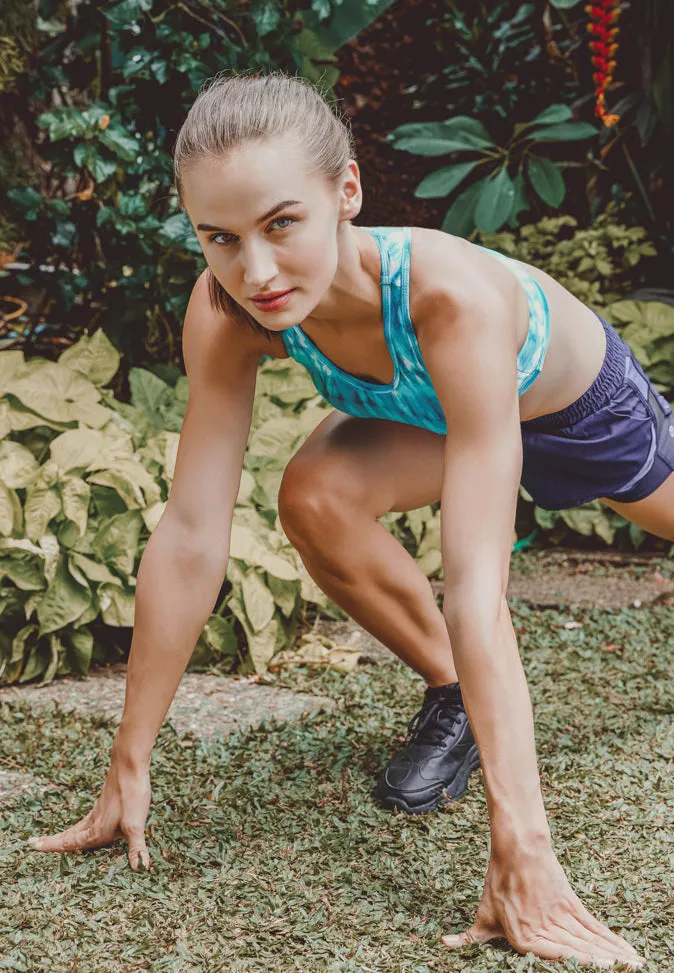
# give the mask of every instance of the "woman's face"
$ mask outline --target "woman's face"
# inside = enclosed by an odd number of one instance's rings
[[[188,169],[183,180],[183,201],[211,271],[226,291],[266,329],[281,331],[302,321],[319,303],[334,279],[338,262],[337,228],[340,221],[352,217],[344,208],[344,196],[321,176],[311,172],[306,166],[301,148],[292,141],[268,140],[246,143],[222,158],[200,160]],[[272,306],[253,302],[254,296],[290,290],[288,297]]]

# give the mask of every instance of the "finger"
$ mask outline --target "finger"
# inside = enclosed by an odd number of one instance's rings
[[[476,922],[472,927],[457,934],[447,934],[441,938],[441,942],[446,946],[450,948],[459,948],[472,943],[489,941],[493,939],[503,937],[504,934],[502,930]]]
[[[141,862],[146,870],[151,870],[151,863],[149,853],[144,838],[140,838],[129,839],[129,846],[128,859],[132,870],[137,871]]]
[[[637,950],[621,937],[615,934],[596,919],[591,922],[583,921],[583,917],[576,914],[568,916],[568,920],[575,933],[582,938],[587,938],[594,942],[601,942],[621,958],[632,960],[640,958]]]
[[[588,952],[593,958],[594,962],[613,964],[617,962],[626,962],[626,953],[607,943],[604,939],[585,929],[582,925],[573,922],[573,917],[566,915],[562,922],[553,922],[554,929],[546,930],[548,940],[573,949],[576,956]]]
[[[532,952],[537,956],[546,959],[560,959],[573,958],[582,963],[597,966],[601,968],[610,968],[616,965],[616,958],[604,958],[600,955],[598,950],[561,944],[551,939],[540,937],[534,944],[527,947],[527,952]],[[631,962],[626,960],[626,965],[631,966]]]
[[[50,836],[44,836],[29,843],[38,851],[71,852],[100,847],[122,836],[118,829],[112,834],[105,833],[100,827],[92,826],[83,827],[81,822],[66,831]]]
[[[639,956],[638,952],[626,939],[615,933],[594,916],[579,902],[579,907],[575,915],[578,921],[584,925],[592,932],[603,935],[609,941],[618,946]]]
[[[88,829],[83,820],[79,822],[68,829],[52,835],[38,836],[33,836],[29,838],[27,843],[36,850],[45,851],[57,851],[72,850],[77,846],[76,842],[79,835]]]

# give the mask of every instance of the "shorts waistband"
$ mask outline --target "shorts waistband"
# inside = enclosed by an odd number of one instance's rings
[[[581,397],[564,409],[521,422],[521,428],[529,430],[545,430],[560,429],[578,422],[605,406],[621,385],[625,376],[625,359],[630,353],[629,346],[605,320],[595,311],[604,328],[606,339],[606,351],[602,366],[594,382]]]

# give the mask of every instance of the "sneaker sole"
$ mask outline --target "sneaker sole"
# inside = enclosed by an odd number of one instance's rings
[[[440,792],[428,801],[419,805],[410,805],[401,796],[389,795],[379,797],[375,788],[373,795],[380,805],[386,809],[399,808],[408,813],[416,814],[427,813],[437,809],[448,798],[454,801],[460,800],[466,792],[469,777],[471,772],[479,767],[480,762],[477,746],[473,745],[469,750],[464,761],[460,766],[453,780],[442,788]]]

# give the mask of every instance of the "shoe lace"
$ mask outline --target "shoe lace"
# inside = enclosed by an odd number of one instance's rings
[[[455,723],[459,720],[462,709],[460,702],[443,698],[426,700],[420,709],[408,723],[408,742],[419,744],[438,745],[443,743]]]

